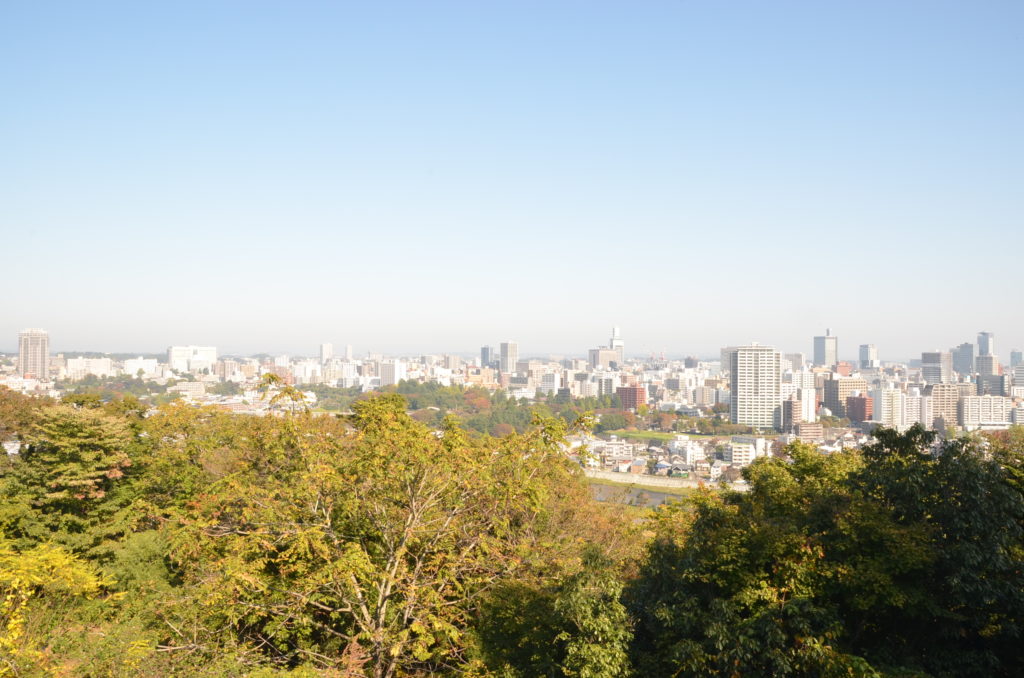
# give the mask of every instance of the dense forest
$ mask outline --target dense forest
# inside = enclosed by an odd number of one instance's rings
[[[1024,430],[943,442],[918,427],[902,434],[882,429],[866,449],[826,455],[807,445],[792,444],[782,457],[759,460],[744,471],[751,489],[743,494],[711,487],[656,512],[594,502],[584,476],[562,453],[561,442],[578,424],[561,409],[493,436],[446,416],[423,422],[409,416],[406,395],[387,393],[352,401],[350,416],[320,415],[295,408],[267,417],[244,416],[171,402],[154,411],[131,396],[32,400],[4,390],[0,395],[0,440],[21,448],[0,460],[0,676],[466,676],[607,678],[637,676],[1024,676]],[[449,395],[410,393],[409,400]]]

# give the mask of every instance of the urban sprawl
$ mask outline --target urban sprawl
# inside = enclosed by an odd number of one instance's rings
[[[865,444],[876,426],[905,430],[917,424],[947,435],[980,430],[997,430],[1024,423],[1024,362],[1021,351],[1013,350],[1006,366],[997,358],[993,333],[979,332],[976,343],[966,342],[949,350],[926,351],[910,363],[880,362],[875,345],[860,345],[858,362],[839,361],[838,338],[829,331],[813,338],[813,354],[787,353],[759,344],[724,347],[717,360],[626,357],[619,329],[614,327],[608,345],[590,349],[586,358],[548,359],[522,358],[516,341],[481,347],[479,356],[427,355],[412,357],[354,356],[351,345],[336,354],[332,344],[321,344],[316,358],[222,356],[211,346],[171,346],[164,357],[103,357],[51,354],[48,332],[31,328],[19,333],[18,356],[0,356],[0,385],[25,394],[60,397],[97,381],[123,376],[162,387],[165,398],[250,414],[277,414],[273,390],[292,386],[310,412],[324,412],[313,387],[345,388],[358,393],[410,384],[427,384],[499,392],[523,404],[605,398],[606,407],[597,411],[598,432],[571,436],[570,445],[589,452],[579,456],[592,474],[625,473],[681,477],[696,480],[738,480],[739,469],[795,440],[814,443],[826,452]],[[621,431],[599,426],[602,420],[623,422]],[[705,424],[711,422],[730,425],[725,435]]]

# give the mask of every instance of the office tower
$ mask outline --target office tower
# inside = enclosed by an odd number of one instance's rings
[[[353,358],[353,349],[352,345],[346,345],[345,350],[345,362],[352,362]]]
[[[759,428],[775,428],[781,424],[781,354],[772,347],[753,344],[748,346],[738,347],[729,352],[731,398],[730,409],[730,418],[732,423]]]
[[[1012,368],[1024,363],[1024,353],[1018,349],[1010,351],[1010,367]]]
[[[961,375],[968,376],[974,373],[974,345],[970,343],[963,343],[952,350],[952,358],[954,370]]]
[[[838,341],[837,337],[831,335],[831,330],[827,328],[825,336],[818,336],[814,337],[814,365],[819,366],[832,367],[838,360]]]
[[[1004,396],[1009,395],[1010,391],[1009,379],[1001,374],[1001,368],[997,356],[990,354],[986,355],[979,355],[976,360],[976,368],[977,372],[976,381],[976,393],[980,396],[987,395]]]
[[[320,362],[322,366],[324,364],[333,358],[333,345],[329,343],[324,343],[320,345]]]
[[[733,346],[728,346],[720,349],[720,373],[723,378],[728,378],[730,371],[730,355],[739,347]]]
[[[859,347],[859,360],[861,369],[870,369],[877,368],[879,365],[877,349],[874,344],[866,344]]]
[[[606,348],[598,348],[596,349],[590,349],[588,353],[588,364],[593,369],[609,369],[614,365],[619,366],[619,353],[614,350]]]
[[[994,334],[990,332],[985,331],[978,333],[978,355],[980,356],[995,355],[994,338]]]
[[[831,411],[832,415],[841,418],[847,416],[847,399],[856,392],[866,392],[868,385],[866,380],[854,377],[835,377],[824,381],[823,400],[824,407]]]
[[[19,333],[19,369],[22,377],[43,380],[47,380],[49,375],[49,337],[47,331],[37,328],[28,328]]]
[[[620,328],[616,326],[612,330],[612,335],[609,344],[609,349],[616,352],[617,356],[616,361],[620,367],[624,361],[624,343],[620,335]]]
[[[785,360],[789,361],[793,370],[796,371],[802,370],[806,361],[805,353],[789,353],[784,356]]]
[[[997,356],[990,354],[981,354],[976,359],[976,371],[979,376],[990,376],[999,374],[999,365]]]
[[[922,377],[926,384],[944,384],[952,382],[952,355],[948,352],[933,351],[931,352],[923,352],[921,360]]]
[[[487,368],[492,366],[496,361],[495,354],[495,350],[492,346],[486,345],[481,347],[481,367]]]
[[[509,341],[500,343],[500,372],[508,374],[516,373],[517,365],[519,359],[518,344],[513,341]]]

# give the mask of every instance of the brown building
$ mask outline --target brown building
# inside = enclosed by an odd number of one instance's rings
[[[785,433],[794,433],[799,425],[802,423],[802,403],[794,394],[782,402],[782,431]]]
[[[825,381],[824,386],[823,402],[824,406],[831,411],[832,415],[840,418],[847,417],[846,406],[847,399],[856,391],[863,392],[868,391],[868,384],[863,378],[843,377],[835,377]]]
[[[959,404],[962,394],[962,390],[959,384],[933,384],[930,388],[930,394],[932,402],[933,427],[940,431],[944,431],[946,427],[957,426],[959,419]],[[942,424],[938,423],[941,418]]]
[[[873,399],[865,395],[861,394],[851,396],[846,399],[846,415],[852,423],[858,424],[871,420],[873,413]]]
[[[619,398],[623,409],[636,411],[640,405],[646,405],[647,399],[647,392],[645,387],[641,386],[624,386],[616,388],[616,394]]]
[[[804,442],[817,442],[824,439],[824,432],[823,425],[819,422],[803,422],[797,425],[797,437]]]

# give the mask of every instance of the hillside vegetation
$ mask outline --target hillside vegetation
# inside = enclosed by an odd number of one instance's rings
[[[425,424],[408,416],[404,397],[390,393],[352,403],[352,416],[316,416],[297,408],[281,408],[281,416],[251,417],[171,403],[149,413],[134,398],[34,400],[0,392],[0,439],[22,441],[21,453],[0,460],[0,676],[565,676],[1011,676],[1023,674],[1024,562],[1021,431],[935,447],[930,433],[881,431],[871,448],[826,456],[802,444],[787,447],[788,459],[762,459],[746,470],[750,492],[699,491],[654,513],[592,501],[587,483],[559,446],[572,427],[564,417],[538,417],[521,432],[495,438],[469,430],[451,418]]]

